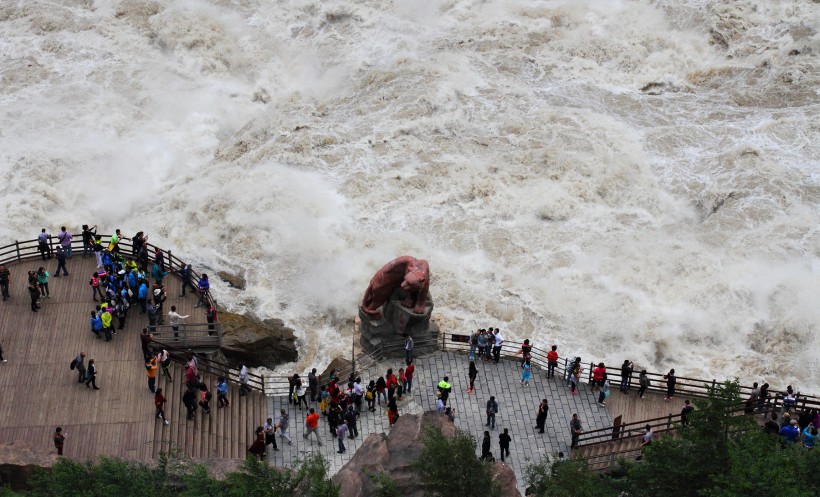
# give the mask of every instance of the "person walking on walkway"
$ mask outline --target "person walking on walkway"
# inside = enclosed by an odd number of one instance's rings
[[[57,267],[55,271],[55,277],[60,277],[60,270],[62,269],[64,275],[67,276],[69,275],[66,265],[66,255],[62,247],[59,244],[56,249],[56,253],[55,256],[57,260]]]
[[[344,416],[345,423],[347,424],[349,433],[349,438],[353,439],[359,435],[357,427],[357,423],[358,415],[354,409],[352,405],[348,407],[347,411]]]
[[[479,460],[487,461],[491,453],[490,448],[491,450],[491,440],[489,431],[485,431],[482,442],[482,454]]]
[[[485,426],[490,426],[491,430],[495,430],[496,419],[496,415],[498,411],[498,404],[492,395],[486,404],[486,409],[487,421]]]
[[[548,367],[547,374],[547,378],[553,378],[555,373],[555,369],[558,363],[559,357],[557,351],[557,345],[552,345],[550,350],[547,354]]]
[[[41,308],[38,304],[38,300],[40,297],[40,292],[35,283],[30,283],[28,289],[31,301],[31,308],[32,312],[37,312]]]
[[[288,435],[288,428],[290,425],[290,417],[287,412],[283,409],[279,409],[279,421],[276,425],[276,429],[279,430],[279,435],[283,440],[287,440],[289,445],[293,444],[293,440],[290,439],[290,435]],[[315,436],[319,436],[318,432]]]
[[[676,382],[675,369],[670,369],[669,373],[668,373],[662,377],[667,381],[667,395],[665,399],[667,401],[671,400],[675,394]]]
[[[581,420],[579,418],[577,413],[573,414],[570,422],[571,436],[571,444],[570,448],[575,448],[578,444],[578,440],[580,436],[583,432]]]
[[[147,377],[148,387],[152,394],[156,392],[156,387],[155,387],[157,371],[158,370],[157,361],[156,357],[151,357],[145,365],[146,373]]]
[[[193,419],[198,406],[195,392],[196,388],[192,386],[188,386],[182,398],[183,405],[186,407],[187,413],[186,419],[190,420]]]
[[[340,425],[336,429],[336,435],[338,443],[339,450],[337,452],[338,454],[342,454],[346,452],[346,448],[344,444],[344,440],[347,435],[348,431],[348,427],[345,421],[343,419]]]
[[[263,426],[258,426],[255,431],[255,437],[253,442],[249,448],[248,447],[248,452],[258,457],[260,461],[264,461],[264,458],[266,454],[265,436]]]
[[[86,378],[86,368],[84,362],[86,356],[86,352],[80,352],[75,358],[72,362],[74,363],[74,368],[78,373],[78,383],[82,383]]]
[[[37,274],[37,279],[39,288],[41,293],[41,297],[46,298],[50,298],[49,285],[49,274],[44,267],[39,267]]]
[[[10,272],[4,264],[0,264],[0,293],[2,293],[2,300],[5,301],[10,297],[9,291],[9,287],[11,280]]]
[[[57,426],[53,438],[54,445],[57,450],[58,457],[63,455],[64,446],[66,435],[62,433],[62,427]]]
[[[645,392],[651,384],[651,382],[648,377],[646,369],[640,371],[639,378],[639,398],[643,399]]]
[[[470,359],[468,372],[469,382],[469,386],[466,393],[470,394],[475,392],[475,388],[474,384],[477,376],[477,368],[474,361]]]
[[[157,388],[155,392],[154,400],[156,411],[156,418],[161,419],[165,425],[169,425],[169,421],[166,419],[164,411],[164,406],[167,400],[162,393],[162,388]]]
[[[308,439],[311,434],[315,433],[317,442],[319,446],[323,446],[319,433],[317,432],[318,426],[319,414],[315,412],[314,408],[311,408],[306,418],[305,423],[305,432],[303,436],[304,439]],[[284,408],[282,412],[284,415]]]
[[[274,451],[278,451],[275,434],[276,428],[273,422],[272,418],[268,417],[263,425],[263,430],[265,434],[265,446],[272,445]]]
[[[605,407],[606,398],[608,398],[610,394],[610,382],[608,379],[604,379],[601,388],[598,399],[598,404],[603,407]]]
[[[217,383],[217,394],[218,400],[217,402],[218,408],[229,406],[230,404],[227,398],[228,390],[228,385],[227,380],[223,377],[219,377]]]
[[[3,363],[7,362],[7,359],[5,359],[2,344],[0,344],[0,362],[4,362]]]
[[[505,428],[502,434],[499,435],[499,442],[501,462],[505,462],[505,456],[510,458],[510,453],[509,446],[510,448],[511,437],[508,432],[508,428]]]
[[[539,430],[539,433],[543,434],[545,431],[545,424],[547,417],[549,409],[548,403],[547,399],[543,399],[539,405],[537,412],[535,429]]]
[[[171,361],[170,355],[166,349],[163,349],[159,354],[159,359],[163,375],[165,376],[168,382],[173,382],[173,379],[170,373]]]
[[[93,386],[93,390],[99,390],[98,386],[96,385],[96,381],[97,371],[94,359],[90,359],[88,363],[86,378],[85,384],[87,388]]]

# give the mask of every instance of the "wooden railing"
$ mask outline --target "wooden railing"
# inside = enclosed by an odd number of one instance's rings
[[[215,351],[219,349],[221,345],[221,327],[218,323],[210,324],[196,323],[192,324],[184,323],[180,323],[176,332],[171,325],[164,325],[148,326],[149,331],[153,336],[155,342],[177,347],[199,351]]]

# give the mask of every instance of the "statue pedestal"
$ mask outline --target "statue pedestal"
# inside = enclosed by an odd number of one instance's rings
[[[381,319],[375,321],[359,308],[359,316],[361,321],[360,336],[360,342],[364,351],[370,354],[377,352],[382,356],[388,358],[405,358],[404,341],[404,334],[411,336],[414,341],[414,355],[431,352],[437,349],[436,342],[439,331],[438,326],[430,321],[433,308],[432,300],[428,294],[424,313],[418,314],[402,306],[401,302],[404,297],[404,292],[398,287],[383,307]]]

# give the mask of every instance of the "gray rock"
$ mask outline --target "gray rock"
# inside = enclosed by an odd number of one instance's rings
[[[262,321],[244,315],[222,312],[218,317],[223,330],[221,350],[231,367],[237,367],[241,362],[250,367],[257,367],[261,366],[270,367],[283,363],[296,361],[298,356],[294,331],[284,325],[282,321],[277,319],[269,319]]]

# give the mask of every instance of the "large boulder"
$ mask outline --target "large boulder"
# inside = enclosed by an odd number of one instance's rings
[[[340,486],[340,497],[372,497],[375,493],[374,485],[368,474],[387,474],[396,484],[400,495],[407,497],[423,497],[426,493],[424,485],[412,469],[412,464],[420,455],[422,448],[422,434],[427,426],[439,429],[448,438],[455,438],[456,428],[443,413],[425,412],[421,416],[410,414],[402,415],[388,434],[377,433],[369,435],[348,463],[333,477],[333,481]],[[502,497],[521,497],[516,487],[515,475],[513,470],[501,463],[494,463],[492,470],[494,479],[502,484]]]
[[[270,368],[279,364],[296,361],[298,355],[296,347],[296,339],[293,330],[285,326],[281,320],[271,319],[260,321],[251,317],[222,311],[219,316],[219,321],[223,331],[221,350],[230,366],[235,367],[242,363],[250,367],[258,367],[262,366]]]

